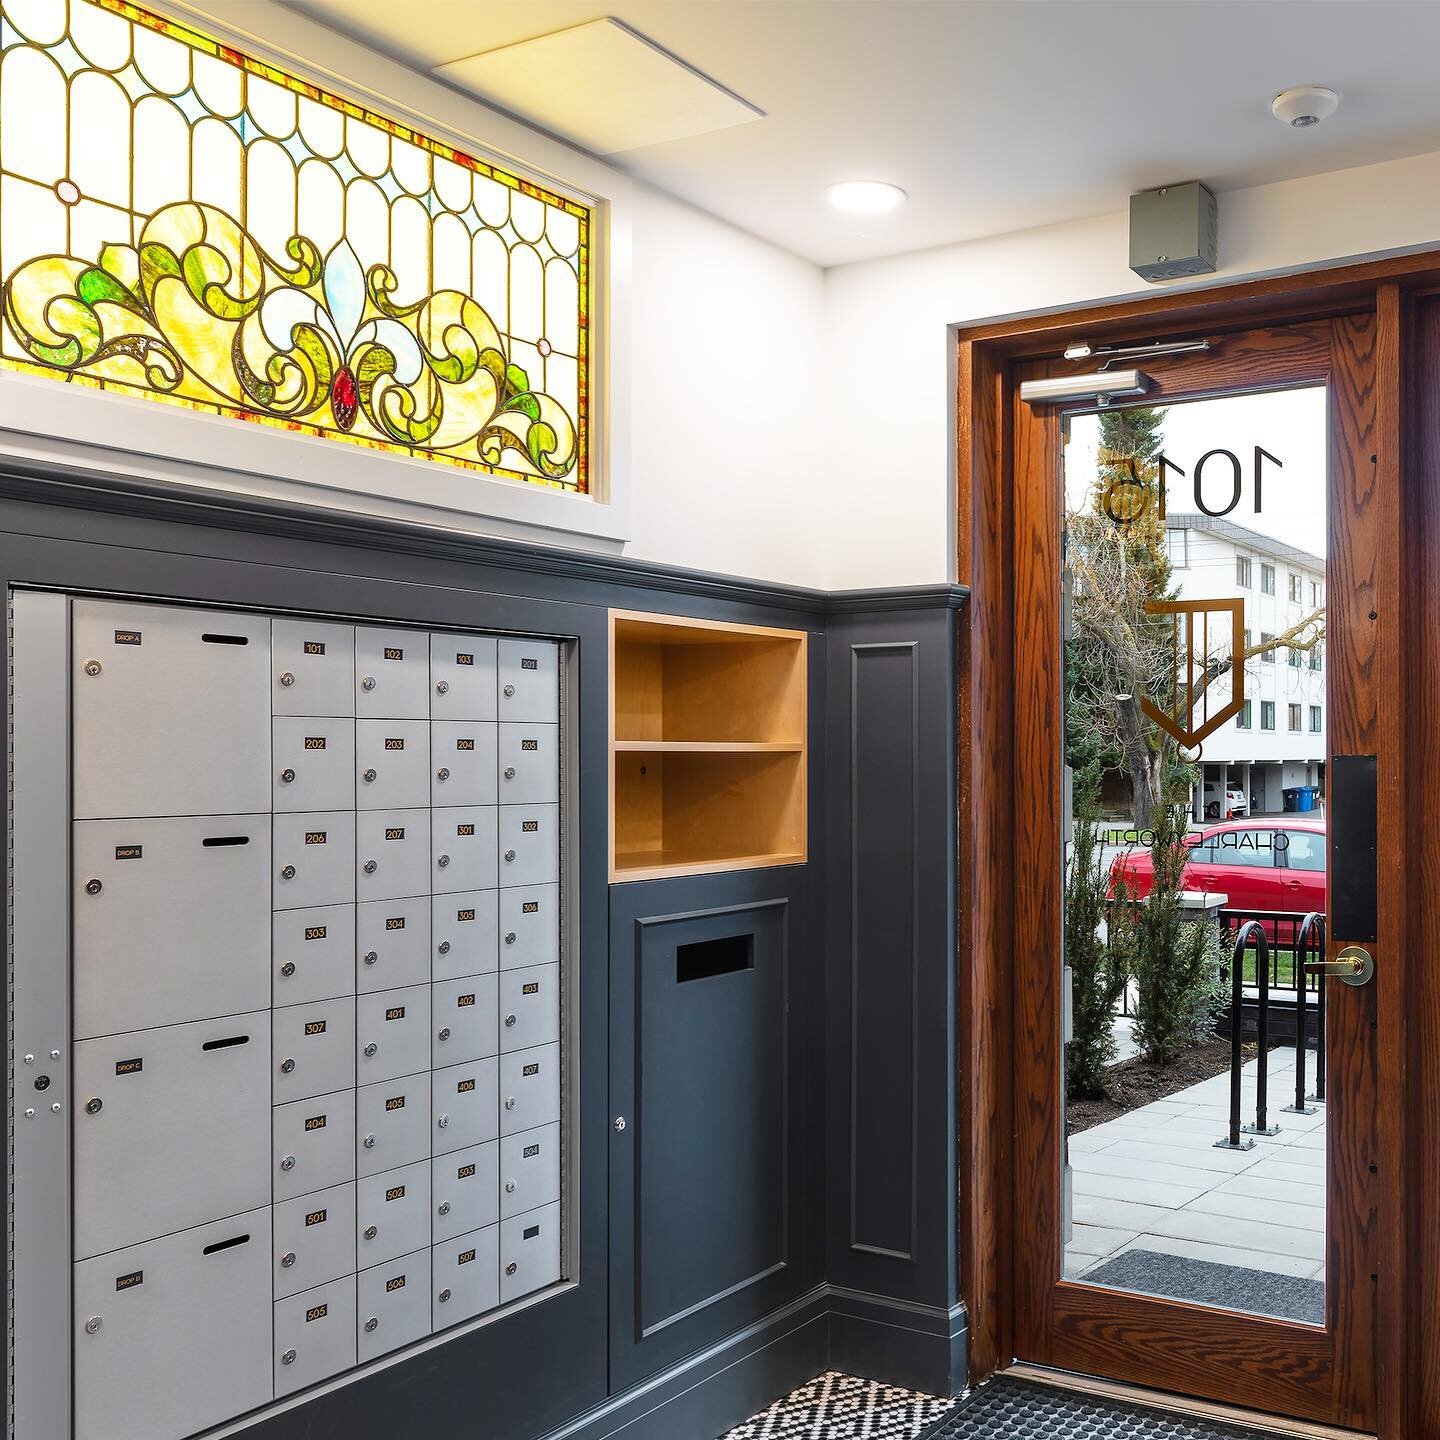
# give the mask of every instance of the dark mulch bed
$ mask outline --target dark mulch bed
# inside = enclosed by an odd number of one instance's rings
[[[1229,1039],[1217,1037],[1180,1055],[1169,1066],[1157,1067],[1135,1057],[1112,1067],[1107,1076],[1107,1096],[1097,1100],[1071,1099],[1067,1106],[1067,1130],[1073,1135],[1229,1070],[1231,1056]],[[1255,1057],[1257,1050],[1255,1043],[1246,1043],[1243,1053],[1246,1063]]]

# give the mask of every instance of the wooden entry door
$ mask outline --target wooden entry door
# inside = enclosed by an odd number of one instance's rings
[[[1074,724],[1075,608],[1118,581],[1097,564],[1083,577],[1066,545],[1072,447],[1089,442],[1101,471],[1126,464],[1095,437],[1096,405],[1013,405],[1013,793],[1015,805],[1013,936],[1013,1347],[1020,1359],[1255,1409],[1371,1430],[1377,1427],[1378,1276],[1385,1225],[1382,1130],[1400,1101],[1387,1079],[1378,1023],[1404,961],[1403,840],[1399,501],[1380,480],[1383,419],[1377,412],[1376,315],[1367,313],[1210,337],[1210,350],[1138,362],[1155,382],[1143,405],[1166,407],[1158,472],[1172,498],[1159,526],[1170,569],[1167,593],[1245,604],[1232,641],[1231,690],[1247,688],[1249,704],[1206,733],[1197,770],[1222,782],[1264,766],[1272,782],[1245,799],[1273,814],[1228,815],[1224,782],[1217,826],[1202,801],[1191,810],[1193,855],[1225,860],[1218,834],[1270,835],[1269,879],[1295,880],[1283,859],[1328,846],[1319,910],[1329,910],[1328,959],[1355,943],[1373,955],[1377,979],[1362,987],[1327,979],[1326,1098],[1316,1117],[1278,1113],[1294,1094],[1284,1048],[1273,1053],[1267,1121],[1282,1131],[1252,1141],[1272,1162],[1251,1183],[1231,1183],[1251,1169],[1246,1152],[1214,1146],[1228,1135],[1223,1109],[1208,1104],[1227,1082],[1190,1079],[1167,1109],[1106,1119],[1115,1138],[1103,1144],[1066,1111],[1063,974],[1066,865],[1074,860]],[[1226,686],[1211,687],[1197,713],[1181,701],[1196,698],[1194,659],[1224,673],[1198,616],[1153,615],[1155,625],[1175,623],[1176,670],[1160,705],[1190,737],[1223,708]],[[1102,817],[1124,803],[1124,736],[1111,732],[1108,768],[1122,773],[1097,802]],[[1239,1284],[1254,1267],[1247,1246],[1268,1256],[1284,1301]],[[1057,358],[1013,366],[1008,383],[1095,368]],[[1260,913],[1273,954],[1295,964],[1294,930]],[[1090,676],[1101,707],[1129,693],[1123,670]],[[1266,1204],[1303,1239],[1261,1246]],[[1305,812],[1270,799],[1321,783],[1322,810]],[[1292,623],[1322,608],[1321,671],[1311,670],[1312,638]],[[1265,407],[1292,410],[1307,395],[1308,421],[1268,427]],[[1314,905],[1313,889],[1248,907],[1259,912]],[[1221,431],[1208,440],[1189,405],[1208,406]],[[1247,1068],[1244,1120],[1254,1123],[1253,1060]],[[1311,733],[1318,722],[1325,741],[1315,769]],[[1247,916],[1221,912],[1213,924],[1232,929]],[[1242,871],[1215,872],[1239,894]],[[1348,783],[1369,766],[1374,789]],[[1264,501],[1226,508],[1232,494]],[[1294,1165],[1272,1160],[1289,1143]],[[1315,529],[1316,497],[1328,519]]]

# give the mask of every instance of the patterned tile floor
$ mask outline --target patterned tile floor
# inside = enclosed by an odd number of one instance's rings
[[[834,1372],[825,1372],[722,1436],[720,1440],[916,1440],[949,1412],[956,1402]]]

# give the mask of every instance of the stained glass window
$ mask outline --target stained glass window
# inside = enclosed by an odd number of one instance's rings
[[[0,0],[0,361],[2,365],[573,491],[587,490],[590,209],[413,131],[121,0]]]

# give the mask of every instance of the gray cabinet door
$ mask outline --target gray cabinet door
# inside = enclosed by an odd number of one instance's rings
[[[560,1140],[558,1124],[552,1124],[529,1131],[508,1135],[500,1141],[500,1196],[501,1216],[507,1218],[560,1200]]]
[[[428,895],[362,902],[356,908],[356,989],[362,993],[424,983],[430,976],[430,901]]]
[[[353,903],[355,896],[355,862],[356,816],[350,810],[308,814],[275,814],[272,824],[273,905],[276,910]]]
[[[356,1365],[356,1281],[353,1273],[316,1288],[281,1300],[274,1307],[275,1394],[277,1399],[321,1382]]]
[[[498,1179],[499,1141],[489,1141],[434,1157],[432,1161],[432,1238],[438,1243],[497,1222],[499,1218]]]
[[[496,753],[496,726],[492,723],[435,721],[431,726],[431,760],[433,771],[433,803],[446,806],[493,805],[497,800]]]
[[[493,1057],[435,1070],[431,1079],[433,1098],[433,1153],[439,1155],[494,1139],[497,1134],[497,1060]]]
[[[361,901],[422,895],[428,892],[430,811],[424,809],[361,811],[356,816],[356,893]]]
[[[433,854],[429,887],[433,893],[438,894],[495,888],[497,880],[496,856],[497,812],[494,806],[439,807],[431,812]]]
[[[559,983],[560,971],[558,966],[541,966],[524,969],[508,969],[501,973],[499,980],[500,1049],[507,1052],[556,1043],[559,1039],[560,1006]]]
[[[492,637],[435,632],[430,638],[431,690],[431,714],[436,719],[495,720],[497,693],[496,670],[497,641]]]
[[[499,1064],[500,1132],[505,1136],[556,1121],[560,1116],[560,1047],[555,1044],[501,1055]]]
[[[503,969],[559,963],[559,885],[506,888],[499,896],[500,963]]]
[[[354,1183],[346,1183],[320,1192],[277,1203],[273,1210],[274,1295],[279,1299],[310,1289],[356,1271],[356,1192]]]
[[[356,673],[355,716],[392,719],[423,719],[429,717],[429,637],[423,632],[361,626],[356,629],[355,669]]]
[[[273,723],[272,760],[273,779],[272,802],[275,812],[313,812],[353,808],[355,801],[354,764],[355,722],[349,718],[319,717],[276,717]]]
[[[434,1245],[432,1254],[433,1328],[438,1330],[460,1323],[497,1307],[499,1303],[499,1226],[493,1225]]]
[[[361,1087],[356,1094],[356,1158],[358,1173],[361,1178],[416,1162],[429,1156],[431,1079],[427,1072]]]
[[[356,1178],[355,1126],[356,1122],[356,1091],[346,1090],[274,1107],[272,1118],[272,1184],[276,1202],[312,1193]]]
[[[355,1038],[358,1082],[364,1085],[430,1069],[430,986],[420,985],[403,989],[368,993],[358,997]]]
[[[505,805],[499,811],[499,883],[502,887],[542,885],[557,882],[559,867],[558,805]]]
[[[502,1221],[500,1227],[500,1297],[502,1303],[507,1303],[558,1281],[560,1277],[560,1205],[556,1203]]]
[[[355,1243],[359,1269],[365,1269],[428,1245],[431,1239],[430,1175],[432,1163],[427,1159],[393,1170],[363,1178],[358,1182]]]
[[[273,1100],[276,1104],[321,1095],[355,1086],[355,998],[347,996],[274,1010],[272,1021]]]
[[[275,912],[272,922],[273,1003],[276,1008],[322,1000],[351,993],[355,987],[355,907],[336,905]]]
[[[497,762],[499,777],[499,799],[501,804],[531,804],[558,803],[559,797],[558,725],[533,722],[504,722],[499,727]]]
[[[434,896],[432,901],[433,979],[439,981],[496,971],[498,963],[496,939],[499,892],[491,890],[463,891]]]
[[[433,1064],[440,1067],[495,1055],[498,1049],[497,1007],[497,976],[493,973],[437,983],[432,988]]]
[[[271,636],[272,708],[275,715],[304,716],[354,716],[354,683],[355,634],[353,626],[306,619],[277,618],[273,619]]]
[[[499,691],[497,713],[501,721],[520,720],[524,721],[555,722],[558,717],[558,647],[556,642],[507,638],[499,640],[498,651]]]
[[[430,751],[430,726],[423,720],[385,720],[363,719],[356,722],[355,753],[355,803],[359,809],[402,809],[429,806],[431,802]]]
[[[361,1272],[357,1275],[357,1359],[364,1363],[428,1335],[431,1330],[430,1267],[431,1251],[427,1248]]]

